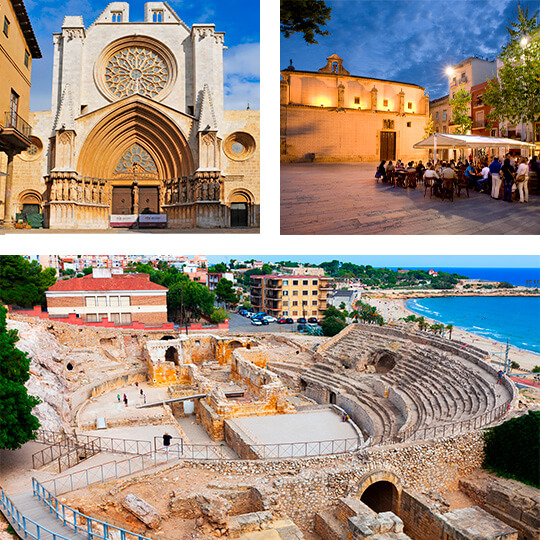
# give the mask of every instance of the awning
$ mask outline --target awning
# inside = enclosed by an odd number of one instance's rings
[[[522,141],[512,139],[473,135],[463,135],[440,133],[434,133],[427,138],[413,145],[413,148],[431,148],[435,147],[439,149],[472,148],[492,148],[497,147],[520,148],[535,148],[534,144]]]

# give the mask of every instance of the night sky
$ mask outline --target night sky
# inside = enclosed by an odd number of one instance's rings
[[[326,65],[326,58],[334,53],[344,59],[343,66],[353,75],[395,80],[417,84],[425,87],[431,99],[436,99],[448,93],[448,80],[444,72],[445,68],[472,56],[493,60],[508,39],[507,25],[517,19],[517,0],[328,0],[326,4],[332,8],[332,17],[326,27],[332,34],[325,37],[317,36],[318,45],[307,45],[298,33],[287,39],[281,38],[281,69],[286,68],[292,58],[294,67],[299,70],[315,71]],[[520,0],[521,7],[529,9],[529,15],[540,9],[540,0]]]
[[[196,23],[215,23],[216,31],[225,32],[225,44],[229,49],[224,51],[225,89],[225,108],[230,110],[245,109],[248,102],[252,109],[259,109],[260,51],[259,6],[258,1],[234,0],[168,0],[169,4],[181,19],[190,27]],[[32,76],[31,111],[49,110],[51,105],[53,32],[60,32],[63,20],[66,15],[82,15],[86,29],[90,26],[110,2],[106,0],[24,0],[44,58],[33,61]],[[130,0],[130,21],[144,21],[144,0]]]

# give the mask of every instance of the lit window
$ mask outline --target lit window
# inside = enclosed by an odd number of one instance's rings
[[[10,23],[6,16],[5,18],[4,16],[4,21],[3,32],[5,35],[7,37],[9,33],[9,29]]]
[[[412,102],[408,102],[408,109],[412,109]]]
[[[384,107],[388,107],[388,100],[386,99],[384,100],[383,101],[383,105]]]
[[[360,99],[359,97],[355,97],[354,100],[354,104],[358,105],[359,103],[360,105]]]

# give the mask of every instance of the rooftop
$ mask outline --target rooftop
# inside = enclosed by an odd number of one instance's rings
[[[59,281],[54,285],[48,289],[48,292],[71,292],[94,291],[147,291],[151,290],[156,291],[167,291],[167,288],[150,281],[148,274],[125,274],[123,275],[114,275],[109,278],[96,278],[91,275],[83,277]]]

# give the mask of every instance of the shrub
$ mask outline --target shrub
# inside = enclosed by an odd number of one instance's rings
[[[511,419],[498,426],[487,429],[484,434],[485,452],[483,467],[505,477],[510,477],[534,486],[540,489],[540,461],[538,457],[540,453],[540,411],[530,411],[525,415]]]
[[[331,316],[329,317],[325,317],[321,323],[321,325],[324,335],[330,337],[334,336],[344,329],[347,325],[342,319],[338,317]]]
[[[532,370],[533,373],[540,373],[540,366],[536,365],[538,366],[535,366]]]
[[[210,317],[211,322],[216,323],[221,323],[225,321],[225,320],[229,318],[227,311],[221,308],[219,308],[214,310],[214,311]]]
[[[520,368],[520,364],[518,362],[514,361],[512,361],[511,364],[511,368],[514,369],[518,369]]]

